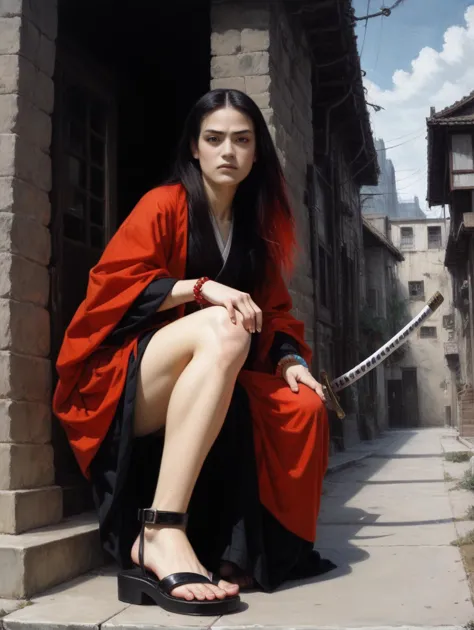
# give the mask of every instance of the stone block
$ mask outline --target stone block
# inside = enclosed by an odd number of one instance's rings
[[[35,75],[34,90],[34,98],[32,98],[32,102],[41,110],[48,114],[52,114],[54,107],[54,84],[52,78],[46,75],[43,71],[38,70]],[[20,77],[20,81],[22,84],[21,77]]]
[[[1,35],[0,40],[0,55],[14,55],[20,53],[21,39],[21,17],[0,17],[0,31]]]
[[[22,14],[23,0],[0,0],[0,18],[21,16]]]
[[[0,490],[9,490],[32,489],[52,485],[54,481],[54,462],[53,447],[49,444],[36,445],[24,444],[0,444]]]
[[[270,46],[270,32],[266,29],[260,30],[249,28],[247,28],[242,30],[241,38],[242,52],[250,52],[267,51]]]
[[[0,534],[12,534],[17,535],[33,529],[59,523],[62,518],[62,490],[57,485],[38,489],[28,490],[0,491]]]
[[[44,444],[49,442],[51,438],[51,408],[50,404],[25,402],[6,399],[0,399],[0,443],[7,443],[9,442],[20,443]]]
[[[49,295],[49,274],[47,268],[18,256],[7,253],[0,253],[0,298],[9,298],[20,301],[29,302],[43,306],[47,306]]]
[[[5,351],[0,350],[0,397],[26,401],[48,403],[51,397],[51,366],[49,359],[28,356],[24,356]]]
[[[211,76],[214,78],[238,77],[250,75],[263,75],[269,73],[269,54],[266,52],[256,52],[236,55],[216,56],[211,59]]]
[[[104,558],[101,550],[96,519],[88,515],[82,515],[55,525],[17,536],[0,535],[0,593],[0,597],[13,598],[28,598],[57,584],[62,583],[103,564]]]
[[[211,54],[215,56],[224,55],[233,55],[241,52],[241,31],[233,29],[222,33],[214,32],[211,35]]]
[[[257,94],[250,94],[250,97],[253,99],[260,109],[266,109],[270,108],[270,95],[267,91],[267,93]]]
[[[219,79],[213,79],[211,82],[211,89],[236,89],[245,92],[245,79],[242,77],[229,77],[231,78]]]
[[[10,212],[0,212],[0,252],[8,252],[20,255],[42,265],[48,265],[51,253],[51,237],[48,228],[30,218],[20,214],[14,214]]]
[[[25,5],[24,11],[25,17],[35,24],[38,29],[51,40],[55,40],[57,35],[58,21],[58,15],[57,0],[30,0],[24,3]]]
[[[49,193],[51,189],[51,182],[52,178],[50,157],[40,149],[30,143],[24,138],[12,133],[0,134],[0,177],[11,177],[16,176],[45,192]]]
[[[38,188],[43,191],[49,193],[52,186],[52,175],[51,158],[39,148],[33,145],[24,138],[18,137],[16,147],[15,172],[9,174],[14,175]]]
[[[19,87],[20,65],[20,57],[17,55],[5,55],[0,55],[0,94],[10,94],[18,91]]]
[[[221,4],[213,3],[211,7],[211,22],[212,30],[216,32],[223,33],[229,30],[249,28],[261,29],[270,28],[270,2],[255,0],[251,4],[247,3],[243,5],[241,2],[228,2]]]
[[[19,302],[0,298],[0,350],[8,350],[22,354],[39,357],[48,357],[50,350],[50,323],[49,312],[45,309],[30,303]]]
[[[246,93],[255,95],[264,93],[269,92],[271,83],[271,79],[269,75],[246,76],[245,80]]]
[[[16,138],[15,134],[0,134],[0,178],[3,176],[13,176],[15,173],[15,160]]]
[[[0,212],[10,212],[16,215],[23,215],[35,220],[45,226],[49,224],[51,215],[51,205],[49,199],[48,194],[17,178],[9,177],[0,177]]]
[[[38,52],[36,58],[32,60],[35,66],[48,77],[53,77],[55,65],[56,47],[55,42],[53,41],[43,34],[41,34],[40,39]]]
[[[262,113],[264,118],[267,125],[272,125],[274,121],[274,114],[273,109],[262,109]]]

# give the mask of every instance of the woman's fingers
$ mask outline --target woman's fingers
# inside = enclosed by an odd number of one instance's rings
[[[224,306],[227,310],[229,314],[231,321],[235,324],[237,323],[234,305],[233,304],[231,300],[225,300],[223,304]]]
[[[253,310],[250,306],[246,297],[243,293],[238,301],[236,306],[243,316],[244,320],[243,323],[245,329],[250,333],[254,333],[256,329],[255,320],[255,314]]]
[[[312,376],[310,372],[306,370],[303,374],[299,376],[298,380],[302,383],[314,390],[324,403],[326,403],[326,397],[322,385]]]
[[[254,312],[255,314],[255,319],[256,331],[260,333],[262,329],[263,321],[263,314],[261,310],[254,302],[249,295],[249,302],[250,306]]]
[[[288,371],[286,375],[286,380],[292,392],[297,393],[299,392],[298,382],[296,376],[290,371]]]

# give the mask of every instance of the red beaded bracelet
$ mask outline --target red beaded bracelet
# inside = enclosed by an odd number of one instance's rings
[[[195,300],[199,305],[204,305],[208,304],[208,302],[202,295],[202,286],[203,286],[205,282],[209,281],[209,277],[203,277],[198,280],[197,281],[193,289],[193,292]]]

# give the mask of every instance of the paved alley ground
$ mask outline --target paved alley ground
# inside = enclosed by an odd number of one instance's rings
[[[452,516],[461,517],[474,502],[474,493],[452,489],[455,484],[448,478],[460,478],[469,464],[447,463],[442,452],[466,450],[451,430],[392,431],[375,442],[332,460],[333,469],[353,458],[358,462],[330,473],[326,479],[316,547],[325,556],[337,563],[338,569],[309,583],[291,584],[274,594],[243,593],[244,609],[235,615],[216,619],[173,616],[154,607],[125,606],[116,600],[116,580],[110,571],[97,572],[60,587],[34,600],[34,604],[5,617],[3,621],[6,630],[71,629],[101,628],[105,630],[167,628],[255,628],[290,629],[303,628],[307,630],[365,628],[376,630],[392,628],[460,629],[474,619],[474,610],[460,552],[451,542],[474,527],[474,522],[456,522]]]

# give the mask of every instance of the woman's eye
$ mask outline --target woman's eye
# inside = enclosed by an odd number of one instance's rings
[[[249,139],[247,137],[246,137],[239,138],[238,142],[245,144],[249,142]]]
[[[210,136],[212,137],[208,137],[207,140],[209,142],[214,143],[218,141],[218,138],[214,136]]]

